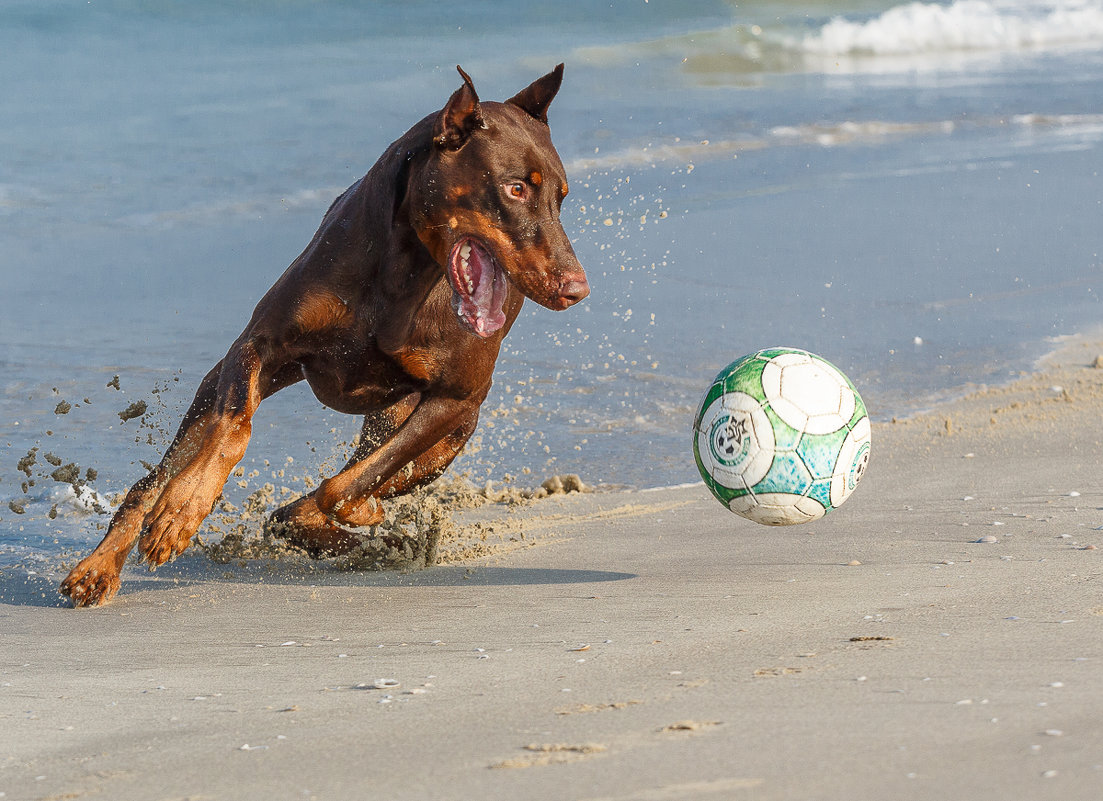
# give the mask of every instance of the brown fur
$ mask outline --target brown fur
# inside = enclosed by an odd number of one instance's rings
[[[304,378],[322,403],[344,413],[365,415],[360,444],[346,466],[312,493],[272,515],[291,539],[317,555],[345,553],[358,542],[354,528],[375,524],[383,518],[380,500],[407,492],[436,478],[456,457],[476,427],[479,409],[489,390],[499,348],[527,297],[553,310],[565,309],[589,294],[587,280],[558,219],[567,188],[565,173],[550,138],[545,111],[562,83],[562,65],[504,103],[481,103],[468,76],[441,111],[425,118],[389,147],[370,172],[333,203],[312,241],[259,302],[245,330],[203,380],[162,462],[129,490],[100,546],[73,569],[60,588],[78,606],[105,604],[118,591],[120,571],[133,545],[152,567],[181,554],[217,500],[231,471],[246,452],[254,412],[262,399]],[[478,333],[454,311],[449,265],[463,242],[477,241],[506,276],[500,329]]]

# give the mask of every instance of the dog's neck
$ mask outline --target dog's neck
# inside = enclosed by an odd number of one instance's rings
[[[384,244],[366,261],[366,286],[371,286],[371,298],[366,298],[377,322],[386,319],[387,325],[374,325],[378,344],[384,352],[395,353],[409,343],[422,307],[438,284],[447,283],[444,267],[436,261],[419,237],[411,214],[409,185],[411,181],[422,180],[421,175],[427,161],[433,157],[432,124],[437,115],[429,115],[391,145],[368,174],[361,189],[364,197],[381,196],[373,193],[375,187],[386,185],[395,199],[391,209],[361,205],[363,223],[370,232],[370,240]],[[519,312],[520,303],[510,303],[515,306]]]

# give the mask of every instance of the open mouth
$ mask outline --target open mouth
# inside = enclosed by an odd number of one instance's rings
[[[460,320],[467,328],[480,337],[488,337],[503,327],[506,318],[503,309],[507,292],[506,276],[501,268],[482,244],[473,237],[464,237],[455,244],[450,254],[447,275],[453,291],[452,306]]]

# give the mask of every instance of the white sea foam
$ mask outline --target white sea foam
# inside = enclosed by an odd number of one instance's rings
[[[100,513],[113,508],[111,501],[104,495],[86,485],[78,486],[60,483],[45,488],[29,499],[43,509],[54,507],[59,514],[68,514],[82,516],[95,513]]]
[[[595,65],[611,66],[656,57],[678,57],[684,69],[705,84],[744,83],[757,73],[820,72],[836,74],[973,71],[1014,58],[1056,51],[1103,50],[1103,0],[954,0],[950,2],[906,2],[875,13],[848,12],[820,22],[794,16],[771,21],[750,19],[741,8],[733,25],[639,42],[581,47],[574,56]]]
[[[949,5],[915,2],[893,7],[874,18],[862,22],[838,16],[818,30],[800,37],[785,37],[785,44],[811,56],[911,56],[966,51],[1004,51],[1103,46],[1103,3],[1098,0],[957,0]]]

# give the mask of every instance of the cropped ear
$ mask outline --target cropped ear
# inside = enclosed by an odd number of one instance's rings
[[[483,121],[478,97],[469,76],[457,64],[457,68],[465,83],[454,92],[436,120],[434,128],[434,144],[445,149],[457,150],[465,144],[472,131],[483,126]]]
[[[554,70],[536,81],[511,98],[507,102],[519,107],[541,122],[547,124],[547,109],[561,86],[564,65],[560,63]]]

